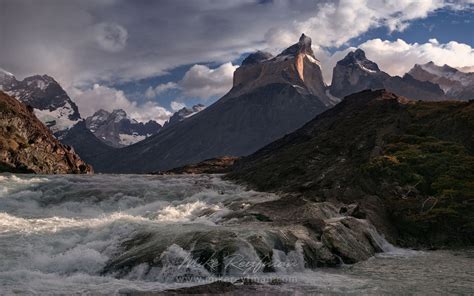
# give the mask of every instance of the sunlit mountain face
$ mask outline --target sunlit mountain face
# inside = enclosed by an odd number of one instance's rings
[[[474,237],[474,40],[472,30],[474,7],[472,0],[400,1],[396,3],[366,0],[314,1],[271,0],[57,1],[0,0],[0,295],[310,295],[473,294]]]

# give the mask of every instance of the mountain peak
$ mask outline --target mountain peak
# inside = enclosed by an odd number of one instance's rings
[[[11,73],[7,71],[2,68],[0,68],[0,76],[6,76],[13,77],[15,76]]]
[[[298,43],[296,43],[286,49],[279,54],[278,56],[285,56],[289,55],[296,56],[296,55],[301,53],[310,55],[311,57],[315,58],[314,53],[312,50],[311,46],[312,42],[311,38],[307,36],[303,33],[300,37]]]
[[[365,70],[371,72],[379,72],[380,70],[377,64],[366,57],[365,52],[361,49],[357,49],[354,51],[352,51],[347,54],[343,59],[337,62],[338,65],[345,66],[355,65],[359,67],[363,70]]]
[[[273,58],[273,55],[270,53],[258,50],[259,51],[250,54],[243,60],[241,65],[243,66],[248,65],[257,64],[269,59]]]
[[[311,38],[307,36],[303,33],[302,34],[299,39],[299,43],[302,44],[304,44],[310,47],[311,47],[311,42],[312,42]]]

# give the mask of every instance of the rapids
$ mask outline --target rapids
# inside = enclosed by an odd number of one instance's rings
[[[53,176],[0,174],[0,295],[66,294],[117,295],[138,292],[154,292],[212,282],[217,279],[235,281],[244,275],[260,282],[279,283],[270,287],[282,293],[312,293],[397,294],[406,291],[416,294],[474,293],[474,253],[469,250],[453,252],[443,251],[414,251],[395,248],[374,232],[374,237],[385,251],[366,261],[337,268],[306,269],[301,249],[298,245],[291,251],[273,250],[273,272],[263,272],[261,265],[247,265],[239,270],[238,265],[218,277],[198,263],[184,247],[170,242],[173,238],[198,232],[231,230],[239,236],[239,225],[222,221],[224,217],[251,204],[278,199],[277,195],[252,191],[223,180],[217,175],[182,176],[116,175],[57,175]],[[110,261],[127,253],[122,253],[123,243],[133,237],[138,237],[145,230],[153,234],[152,245],[163,244],[163,251],[154,255],[160,259],[160,265],[153,268],[138,264],[124,274],[114,269],[107,271]],[[253,247],[243,243],[237,246],[239,257],[225,258],[226,262],[242,258],[247,262],[259,261]],[[256,294],[266,291],[268,284],[255,287]]]

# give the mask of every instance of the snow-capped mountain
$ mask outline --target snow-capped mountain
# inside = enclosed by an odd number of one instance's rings
[[[407,97],[416,100],[440,100],[447,99],[441,88],[436,84],[429,81],[423,81],[415,79],[412,75],[406,74],[402,77],[396,76],[392,77],[387,73],[381,70],[376,63],[368,59],[363,50],[358,49],[348,53],[342,60],[338,61],[333,70],[333,76],[329,94],[341,98],[354,93],[367,89],[386,89],[398,95]]]
[[[469,100],[474,98],[474,73],[472,72],[466,73],[445,64],[444,66],[438,66],[433,61],[421,65],[417,64],[407,73],[421,81],[429,81],[438,84],[443,90],[449,98],[463,100]]]
[[[47,75],[36,75],[28,77],[23,80],[17,80],[12,74],[0,69],[0,88],[11,96],[34,108],[35,115],[56,135],[68,129],[78,122],[80,116],[77,105],[72,101],[62,87],[51,77]]]
[[[175,112],[170,118],[163,126],[163,128],[171,126],[179,122],[183,121],[183,120],[192,116],[205,109],[205,106],[201,104],[198,104],[191,107],[192,108],[185,107]]]
[[[156,122],[151,120],[146,123],[137,122],[136,120],[129,118],[125,111],[121,109],[116,109],[111,112],[101,109],[96,112],[85,120],[86,126],[94,135],[105,143],[113,147],[122,147],[130,145],[145,139],[146,138],[157,133],[163,127]]]

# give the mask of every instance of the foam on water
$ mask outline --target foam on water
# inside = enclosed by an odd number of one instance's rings
[[[101,271],[117,249],[119,243],[146,229],[169,235],[180,232],[183,222],[197,229],[215,226],[222,216],[230,211],[226,206],[233,203],[245,203],[249,201],[263,201],[275,199],[276,195],[257,193],[221,180],[219,176],[177,177],[119,175],[67,176],[0,175],[0,273],[0,283],[2,290],[12,292],[38,292],[53,291],[57,293],[88,290],[106,294],[115,292],[122,287],[134,287],[138,290],[175,287],[176,277],[183,276],[175,264],[184,256],[190,256],[180,247],[172,244],[161,256],[165,266],[151,270],[144,266],[137,266],[125,278],[121,279],[101,275]],[[193,269],[187,271],[196,276],[209,276],[207,270],[198,264],[193,264]],[[104,290],[98,286],[106,284],[114,286]],[[158,282],[151,285],[148,281]]]
[[[194,280],[211,280],[212,276],[207,269],[193,259],[189,251],[176,244],[171,244],[155,256],[163,265],[150,267],[146,264],[137,264],[125,276],[117,277],[114,273],[103,274],[102,272],[108,261],[116,255],[120,244],[125,240],[147,231],[158,234],[157,239],[161,240],[180,234],[219,228],[220,219],[237,207],[246,207],[253,202],[277,199],[276,195],[246,190],[242,187],[222,180],[219,176],[151,176],[139,175],[51,176],[7,175],[0,175],[0,294],[82,294],[105,295],[125,293],[131,291],[155,291],[192,285],[197,283],[182,281],[191,275]],[[282,285],[281,290],[296,288],[306,292],[317,292],[346,293],[351,291],[370,292],[371,279],[358,277],[343,270],[323,270],[311,271],[304,268],[304,258],[301,244],[296,243],[295,250],[286,253],[275,249],[272,257],[275,273],[262,273],[263,265],[243,266],[239,262],[258,262],[259,258],[254,248],[243,240],[238,242],[238,249],[234,255],[223,259],[229,268],[223,279],[233,280],[246,271],[259,278],[276,277],[290,279],[290,283]],[[386,252],[376,256],[368,266],[382,260],[390,264],[404,260],[419,260],[420,253],[397,248],[387,243],[374,229],[372,239]]]

